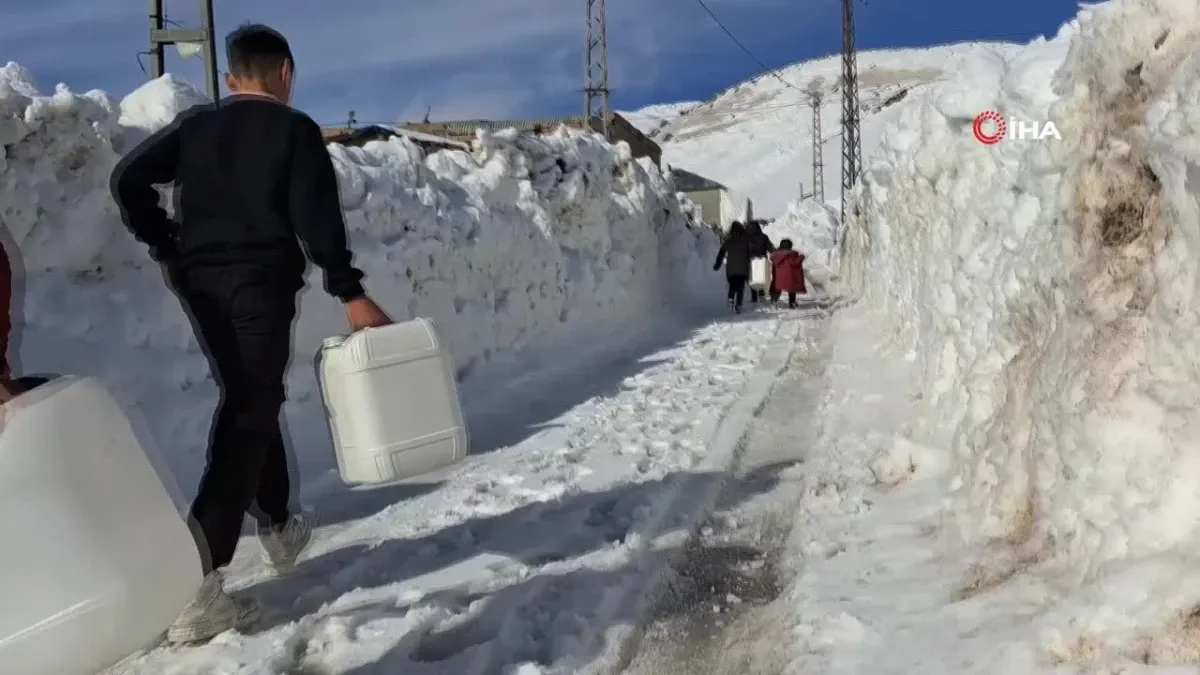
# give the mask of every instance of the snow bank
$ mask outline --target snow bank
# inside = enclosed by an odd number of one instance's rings
[[[821,204],[811,199],[797,199],[789,204],[785,213],[769,225],[764,230],[776,244],[786,238],[792,240],[796,248],[806,256],[804,267],[806,278],[819,288],[827,288],[837,277],[837,261],[835,239],[838,212],[827,204]]]
[[[1053,40],[1035,42],[1013,59],[978,59],[956,80],[926,94],[891,131],[865,179],[867,218],[851,226],[843,269],[900,351],[915,359],[920,374],[915,384],[924,412],[909,430],[914,439],[954,448],[948,519],[966,542],[999,545],[964,584],[978,594],[1003,587],[1013,575],[1034,574],[1059,589],[1035,627],[1044,656],[1056,662],[1120,657],[1166,661],[1198,657],[1196,621],[1185,619],[1200,603],[1195,550],[1200,538],[1200,289],[1196,261],[1200,256],[1200,82],[1200,6],[1189,0],[1117,0],[1087,8]],[[1029,120],[1055,120],[1063,140],[1006,140],[988,148],[972,138],[971,120],[984,109]]]
[[[715,255],[716,235],[705,228],[689,228],[668,183],[650,162],[631,159],[627,146],[611,147],[594,136],[563,130],[552,136],[528,139],[508,132],[481,136],[478,153],[444,152],[428,156],[405,140],[377,141],[362,148],[331,147],[357,262],[366,272],[368,289],[397,319],[429,315],[441,325],[462,375],[593,326],[642,318],[665,301],[687,301],[686,292],[717,297],[720,283],[707,267]],[[61,85],[53,96],[39,97],[28,73],[15,63],[0,69],[0,215],[28,270],[19,356],[24,369],[98,374],[147,417],[160,440],[172,442],[172,462],[190,485],[201,460],[214,395],[205,363],[175,298],[163,286],[161,273],[123,227],[108,194],[108,177],[121,153],[199,98],[199,93],[168,76],[146,85],[119,103],[100,91],[77,96]],[[341,307],[311,282],[301,306],[288,413],[304,465],[321,470],[330,467],[326,436],[321,426],[311,360],[322,338],[346,329]]]

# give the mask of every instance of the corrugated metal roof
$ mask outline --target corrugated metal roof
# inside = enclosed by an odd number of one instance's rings
[[[489,120],[481,119],[448,121],[421,123],[406,123],[404,127],[422,131],[433,129],[442,129],[452,133],[472,134],[478,129],[483,129],[489,131],[498,131],[510,128],[514,128],[520,131],[530,131],[540,128],[552,131],[561,125],[580,127],[584,126],[585,117],[580,115],[551,118],[528,120]],[[618,113],[610,113],[610,120],[625,120]],[[629,128],[640,134],[630,123]]]
[[[498,131],[510,128],[514,128],[520,131],[532,131],[539,128],[552,130],[563,124],[578,126],[582,126],[582,116],[556,118],[541,120],[471,120],[409,124],[404,126],[415,130],[442,129],[452,133],[472,134],[478,129],[483,129],[489,131]]]
[[[560,125],[566,125],[577,129],[585,127],[586,118],[580,115],[534,120],[486,120],[482,119],[416,123],[416,122],[403,123],[402,128],[416,132],[450,136],[459,138],[473,136],[480,128],[491,133],[511,128],[521,132],[533,132],[550,133],[556,131]],[[661,157],[661,150],[660,146],[617,113],[610,113],[610,120],[614,123],[613,130],[617,138],[629,141],[638,157],[650,156],[657,165]],[[598,132],[600,126],[596,123],[592,128]]]

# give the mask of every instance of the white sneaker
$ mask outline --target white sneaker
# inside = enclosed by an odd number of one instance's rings
[[[262,611],[254,600],[238,600],[226,593],[223,587],[223,575],[217,570],[206,576],[196,596],[184,609],[178,618],[172,623],[167,632],[167,641],[175,645],[205,642],[227,631],[241,629],[258,621]]]
[[[293,567],[299,556],[311,541],[315,519],[311,512],[303,511],[291,516],[284,526],[277,528],[259,528],[259,537],[264,553],[264,561],[278,571],[288,571]]]

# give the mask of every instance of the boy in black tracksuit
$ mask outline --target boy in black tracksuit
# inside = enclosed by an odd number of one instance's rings
[[[345,303],[351,330],[386,325],[390,319],[364,294],[361,272],[353,266],[340,204],[337,178],[318,124],[289,106],[295,65],[286,38],[268,27],[244,26],[227,37],[229,99],[192,109],[135,149],[113,172],[112,189],[126,225],[167,270],[169,280],[191,318],[221,391],[205,472],[190,513],[207,573],[199,594],[168,630],[170,642],[200,642],[257,619],[258,608],[230,597],[223,588],[221,571],[232,559],[246,513],[254,503],[267,562],[280,569],[290,566],[309,542],[313,526],[309,515],[289,511],[289,476],[279,417],[285,398],[284,379],[291,353],[291,327],[307,264],[304,254],[323,270],[326,291]],[[155,184],[176,184],[176,222],[160,207]]]
[[[750,244],[750,255],[751,259],[760,258],[766,258],[776,249],[769,237],[762,231],[761,222],[753,219],[746,228]],[[751,288],[751,303],[758,303],[767,292]]]
[[[725,263],[727,280],[727,301],[737,314],[742,311],[743,299],[745,286],[750,274],[751,242],[743,225],[735,220],[731,226],[718,253],[713,269],[717,271]]]

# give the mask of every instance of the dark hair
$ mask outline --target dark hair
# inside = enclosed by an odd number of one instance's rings
[[[226,53],[230,73],[236,77],[263,77],[276,70],[286,63],[294,67],[294,60],[287,40],[280,32],[262,24],[243,24],[226,36]]]
[[[793,240],[784,237],[781,241],[778,247],[781,250],[792,250],[794,246]]]
[[[734,221],[731,225],[726,237],[728,239],[737,239],[746,236],[747,232],[745,227],[740,221]]]

